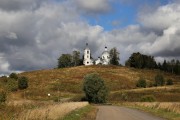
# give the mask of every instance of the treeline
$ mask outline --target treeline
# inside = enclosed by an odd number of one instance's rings
[[[180,61],[178,60],[174,60],[174,59],[170,61],[167,62],[165,59],[163,63],[156,63],[156,62],[153,56],[150,56],[142,54],[138,52],[137,53],[133,53],[126,62],[125,65],[126,66],[142,69],[146,68],[149,69],[159,69],[163,71],[173,73],[179,75],[180,75]]]
[[[78,51],[73,51],[72,54],[63,54],[59,57],[58,62],[58,68],[64,68],[69,67],[78,66],[83,64],[83,57],[81,60],[80,56],[80,52]]]
[[[157,68],[157,65],[155,61],[153,56],[150,56],[144,55],[138,52],[139,53],[133,53],[126,62],[125,65],[131,67],[142,69],[145,68],[152,69]]]
[[[174,60],[174,59],[170,61],[163,60],[165,61],[161,64],[162,63],[158,63],[158,69],[162,70],[163,71],[173,73],[179,75],[180,75],[180,61],[178,60]]]

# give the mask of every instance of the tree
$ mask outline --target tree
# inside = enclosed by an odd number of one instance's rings
[[[108,93],[108,91],[105,85],[103,80],[98,75],[94,73],[86,75],[84,79],[83,90],[85,93],[87,100],[92,103],[105,103],[107,99]]]
[[[18,78],[17,74],[15,73],[11,73],[9,76],[9,77],[14,79],[17,80]]]
[[[146,80],[145,80],[142,78],[140,78],[137,83],[136,85],[137,87],[141,87],[146,88]]]
[[[167,71],[167,63],[165,59],[162,65],[163,72],[164,71],[168,72]]]
[[[126,62],[125,66],[126,65],[127,66],[141,69],[146,68],[152,69],[157,68],[157,65],[155,61],[153,56],[149,56],[141,54],[142,53],[136,52],[138,53],[133,53]]]
[[[78,51],[73,51],[72,56],[72,62],[73,66],[77,66],[80,65],[81,61],[80,56],[80,52]]]
[[[155,77],[155,86],[163,86],[165,82],[164,79],[163,75],[161,74],[157,74]]]
[[[179,60],[176,60],[176,63],[174,67],[174,73],[178,75],[180,75],[180,64]]]
[[[58,62],[58,68],[63,68],[72,66],[72,55],[70,54],[63,54],[59,57]]]
[[[20,77],[18,80],[18,88],[21,89],[26,89],[28,86],[28,78],[23,76],[24,77]]]
[[[112,48],[110,51],[110,64],[115,65],[119,65],[119,59],[120,61],[119,57],[119,53],[118,53],[116,48]]]

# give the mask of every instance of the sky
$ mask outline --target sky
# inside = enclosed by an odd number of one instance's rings
[[[143,54],[154,56],[157,62],[161,62],[165,59],[167,60],[176,59],[180,59],[180,0],[88,0],[90,1],[84,0],[0,0],[0,75],[7,75],[13,72],[17,72],[30,71],[42,69],[49,69],[57,67],[57,60],[61,54],[72,53],[73,50],[79,50],[82,54],[87,42],[92,53],[92,57],[95,59],[99,57],[103,51],[106,45],[109,49],[116,47],[120,55],[120,63],[123,65],[133,52],[140,52]]]

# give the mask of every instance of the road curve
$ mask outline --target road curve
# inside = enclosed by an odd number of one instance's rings
[[[98,106],[98,110],[99,108],[96,118],[96,120],[166,120],[152,115],[148,113],[137,110],[124,107],[112,106]]]

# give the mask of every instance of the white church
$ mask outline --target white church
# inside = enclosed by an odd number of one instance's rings
[[[107,51],[107,47],[105,47],[105,49],[102,53],[101,57],[100,57],[96,60],[94,61],[91,57],[91,52],[89,48],[88,47],[88,43],[86,43],[86,47],[84,51],[84,61],[83,62],[85,66],[90,65],[95,65],[93,64],[98,65],[109,65],[110,63],[110,55],[108,49]]]

